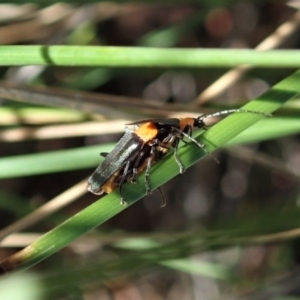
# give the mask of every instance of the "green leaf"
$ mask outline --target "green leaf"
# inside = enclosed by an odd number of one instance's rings
[[[26,176],[72,170],[93,167],[100,163],[102,159],[99,155],[100,152],[109,152],[112,148],[114,144],[107,144],[102,146],[93,146],[74,149],[32,154],[7,157],[0,159],[0,178],[9,178],[22,176]]]

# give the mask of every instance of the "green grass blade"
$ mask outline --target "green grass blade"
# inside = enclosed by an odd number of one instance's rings
[[[0,161],[0,179],[16,177],[51,173],[93,167],[100,163],[102,159],[99,154],[101,152],[109,152],[115,144],[107,144],[103,145],[100,145],[74,149],[49,152],[43,153],[23,155],[1,158]]]
[[[226,143],[226,146],[231,146],[240,144],[251,143],[268,140],[275,139],[286,136],[295,134],[300,133],[300,118],[292,117],[273,117],[271,118],[267,118],[259,122],[248,128],[243,132],[235,137],[233,139]]]
[[[288,67],[295,68],[300,67],[300,52],[296,50],[281,50],[259,51],[244,49],[182,49],[135,47],[115,47],[111,46],[107,47],[85,46],[0,46],[0,66],[25,65],[48,65],[71,66],[134,67],[187,67],[191,68],[202,67],[233,67],[246,64],[255,67]]]
[[[223,265],[209,262],[196,260],[186,259],[175,259],[173,260],[168,260],[160,263],[161,265],[183,272],[190,274],[203,276],[220,280],[228,280],[233,277],[229,269]]]

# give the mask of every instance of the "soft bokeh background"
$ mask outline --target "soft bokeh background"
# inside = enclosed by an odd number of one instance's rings
[[[286,217],[282,212],[292,213],[299,205],[300,148],[299,137],[295,135],[256,144],[224,149],[215,153],[220,165],[208,157],[162,187],[168,201],[165,208],[160,207],[160,194],[156,191],[73,244],[34,267],[25,279],[35,278],[41,272],[64,270],[76,267],[88,268],[95,261],[117,258],[130,254],[130,246],[138,253],[138,245],[125,237],[140,237],[141,248],[148,247],[142,239],[157,235],[167,239],[174,234],[204,229],[249,228],[254,224],[265,229]],[[88,3],[84,5],[58,4],[43,7],[36,4],[0,5],[0,43],[16,45],[96,45],[210,48],[254,48],[297,12],[284,1],[257,1],[200,1],[189,4],[179,0],[164,4],[113,2]],[[131,272],[132,266],[139,263],[134,254],[128,264],[107,267],[103,272],[110,272],[110,268],[115,268],[116,275],[111,280],[95,279],[77,285],[72,294],[61,292],[61,299],[296,299],[300,298],[299,281],[299,240],[296,235],[280,243],[275,238],[267,243],[249,241],[249,245],[231,242],[225,247],[210,245],[190,255],[191,263],[169,265],[155,264]],[[142,102],[149,99],[156,103],[159,111],[164,111],[164,104],[185,105],[185,112],[192,112],[188,105],[195,104],[195,99],[227,70],[215,68],[189,69],[143,68],[55,67],[28,66],[24,67],[0,67],[1,80],[19,84],[38,85],[63,88],[75,91],[87,91],[138,98]],[[119,116],[121,110],[116,106],[115,117],[70,110],[66,111],[34,105],[30,101],[22,103],[0,100],[0,157],[44,152],[114,142],[120,138],[125,120]],[[5,179],[0,180],[0,227],[4,228],[23,217],[92,173],[94,168],[80,170]],[[257,97],[294,70],[288,69],[255,69],[215,98],[204,103],[203,111],[242,106],[247,100]],[[34,239],[98,199],[95,195],[85,193],[80,199],[25,230],[29,235],[15,235],[0,248],[0,258],[4,259]],[[18,286],[25,290],[36,291],[36,286],[27,285],[22,273],[12,279],[12,288],[6,281],[1,283],[8,290]],[[298,49],[300,41],[297,29],[279,48]],[[131,105],[128,97],[129,112],[140,118],[153,115]],[[36,137],[36,131],[48,129]]]

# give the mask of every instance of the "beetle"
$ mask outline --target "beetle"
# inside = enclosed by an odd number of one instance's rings
[[[113,150],[109,153],[101,154],[106,157],[103,162],[98,167],[89,179],[88,182],[88,190],[93,193],[98,195],[111,192],[118,187],[121,195],[121,204],[125,205],[126,201],[122,195],[122,184],[129,179],[134,183],[136,182],[136,175],[142,170],[138,171],[141,165],[145,165],[145,160],[147,160],[147,164],[151,165],[151,161],[156,152],[155,147],[158,142],[159,132],[160,131],[153,122],[147,122],[133,131],[126,127],[125,133]]]
[[[134,184],[138,183],[136,179],[138,174],[139,174],[146,169],[147,171],[145,175],[145,180],[146,194],[148,195],[152,193],[149,182],[149,171],[150,167],[158,161],[164,156],[164,152],[160,151],[160,150],[156,145],[156,141],[151,141],[155,144],[145,144],[142,149],[131,163],[127,169],[124,167],[119,171],[115,173],[105,186],[109,186],[109,188],[113,190],[119,187],[119,191],[121,196],[121,204],[126,206],[126,202],[122,195],[122,187],[125,182],[129,181]],[[162,190],[159,187],[158,189],[161,194],[162,202],[161,207],[165,206],[166,202],[166,199]],[[104,153],[105,156],[109,155],[109,153]]]
[[[193,128],[197,128],[207,130],[207,125],[204,119],[230,114],[235,112],[259,114],[266,116],[272,116],[269,114],[250,110],[240,109],[231,109],[209,114],[205,114],[195,118],[188,117],[184,118],[146,119],[126,124],[127,125],[134,125],[137,127],[134,131],[125,126],[125,133],[110,153],[101,153],[105,158],[88,180],[88,190],[96,195],[100,195],[104,193],[109,193],[118,188],[121,198],[121,205],[127,205],[122,193],[122,187],[125,182],[130,181],[136,184],[136,179],[138,174],[145,170],[145,180],[146,194],[148,195],[152,193],[149,180],[150,170],[151,166],[159,161],[168,153],[171,148],[174,148],[174,157],[179,167],[179,172],[184,173],[186,169],[178,156],[178,146],[180,141],[186,142],[185,139],[191,141],[210,155],[210,153],[205,149],[204,144],[200,143],[192,137],[192,132]]]

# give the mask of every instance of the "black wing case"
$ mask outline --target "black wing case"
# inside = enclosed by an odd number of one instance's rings
[[[119,141],[112,151],[107,155],[102,163],[98,167],[88,180],[88,188],[91,193],[101,194],[101,188],[112,175],[122,168],[129,159],[133,159],[136,155],[142,148],[144,143],[133,131],[127,130],[123,137]]]
[[[128,125],[137,125],[147,123],[154,123],[162,125],[166,125],[178,127],[180,126],[180,119],[176,118],[167,118],[163,119],[145,119],[130,123],[125,124]]]

